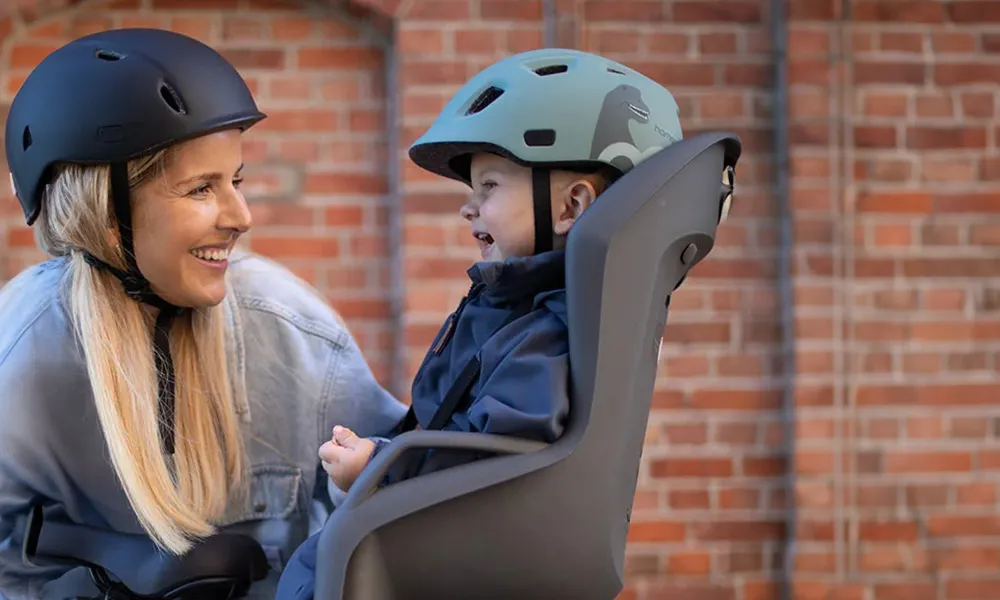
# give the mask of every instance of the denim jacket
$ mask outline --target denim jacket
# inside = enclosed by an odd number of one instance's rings
[[[336,489],[321,470],[317,450],[330,437],[333,425],[342,424],[364,435],[385,435],[405,414],[405,407],[378,385],[351,335],[319,295],[281,266],[257,256],[234,253],[230,266],[231,284],[225,303],[235,385],[245,386],[247,403],[238,407],[250,462],[251,488],[246,500],[229,506],[220,530],[247,534],[260,541],[272,567],[271,576],[253,587],[250,598],[273,598],[278,575],[293,551],[326,517],[315,509],[336,505]],[[85,570],[62,567],[29,567],[21,561],[21,524],[30,504],[38,499],[54,504],[57,517],[119,532],[143,532],[110,465],[79,345],[75,340],[61,294],[67,267],[66,259],[53,259],[28,269],[6,285],[0,300],[0,599],[37,598],[54,579],[81,581],[80,595],[96,593]]]

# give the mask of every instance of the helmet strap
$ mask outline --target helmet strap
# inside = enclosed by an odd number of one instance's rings
[[[125,272],[88,253],[84,253],[84,260],[93,267],[108,272],[120,280],[127,295],[134,300],[159,309],[154,328],[153,350],[158,379],[158,408],[161,439],[167,454],[174,454],[174,424],[175,402],[174,392],[175,382],[173,363],[169,345],[169,330],[174,318],[182,309],[160,298],[152,289],[149,282],[140,272],[135,256],[131,225],[132,221],[127,163],[112,163],[111,168],[111,195],[118,227],[121,247],[127,267]]]
[[[532,176],[534,219],[534,254],[539,254],[553,250],[553,238],[551,202],[550,171],[546,168],[532,167]]]

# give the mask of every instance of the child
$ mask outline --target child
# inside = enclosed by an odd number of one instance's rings
[[[562,435],[569,408],[569,361],[564,261],[566,238],[575,221],[613,181],[650,155],[682,138],[677,102],[665,88],[625,66],[596,55],[564,49],[543,49],[511,56],[486,68],[459,90],[426,133],[410,147],[410,157],[419,167],[469,185],[472,194],[461,210],[483,258],[468,270],[472,288],[443,326],[412,383],[412,407],[398,432],[418,427],[515,436],[552,443]],[[345,428],[336,426],[331,440],[319,448],[324,467],[340,490],[348,490],[368,462],[389,440],[361,439]],[[298,548],[282,576],[276,600],[312,598],[318,533]],[[431,450],[400,456],[381,485],[477,459],[473,452]]]

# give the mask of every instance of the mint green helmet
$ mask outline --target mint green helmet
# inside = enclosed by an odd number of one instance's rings
[[[534,167],[536,253],[551,249],[551,211],[548,181],[549,168],[588,171],[605,165],[620,176],[659,150],[682,139],[677,102],[667,89],[631,68],[600,56],[575,50],[554,48],[529,51],[502,59],[477,74],[454,95],[428,130],[409,148],[409,156],[420,168],[470,185],[471,155],[481,152],[497,154],[525,166]]]

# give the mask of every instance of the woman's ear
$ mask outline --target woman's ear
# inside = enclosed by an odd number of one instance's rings
[[[555,235],[566,236],[578,217],[593,203],[597,196],[596,187],[586,179],[576,179],[566,188],[565,192],[557,202],[555,222],[553,228]]]

